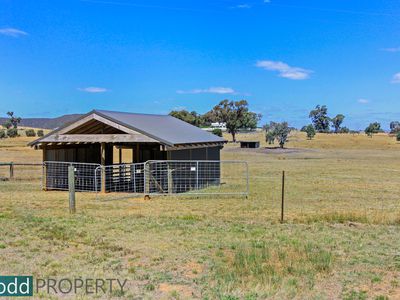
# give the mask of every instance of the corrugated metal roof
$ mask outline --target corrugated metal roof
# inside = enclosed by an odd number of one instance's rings
[[[120,112],[101,110],[94,110],[93,112],[101,116],[131,128],[151,137],[163,143],[171,145],[197,143],[225,142],[225,140],[217,136],[169,115],[142,114],[136,113]]]

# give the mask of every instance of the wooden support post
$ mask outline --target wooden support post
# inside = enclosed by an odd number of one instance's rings
[[[102,142],[101,145],[101,151],[100,149],[101,155],[101,192],[104,193],[106,192],[106,174],[105,170],[106,154],[106,143]]]
[[[122,148],[119,148],[119,164],[122,164]]]
[[[46,191],[47,189],[47,167],[45,163],[47,160],[47,153],[46,144],[43,144],[42,147],[42,161],[43,165],[42,176],[42,190]]]
[[[281,207],[281,220],[280,220],[282,224],[284,221],[284,204],[285,188],[285,171],[283,171],[282,174],[282,190]]]
[[[75,167],[72,165],[71,164],[68,168],[68,178],[69,196],[69,209],[70,213],[74,213],[76,212],[75,201]]]
[[[139,163],[140,161],[140,145],[138,144],[136,144],[136,149],[135,154],[136,152],[136,158],[135,156],[136,161],[134,162]]]
[[[12,161],[9,165],[9,178],[11,181],[14,177],[14,165]]]

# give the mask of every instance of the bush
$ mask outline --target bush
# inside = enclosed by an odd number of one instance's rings
[[[15,128],[11,128],[7,130],[7,136],[11,138],[19,136],[18,135],[18,130]]]
[[[339,132],[341,133],[345,133],[346,134],[350,133],[350,129],[346,127],[342,127]]]
[[[25,132],[26,136],[29,137],[35,137],[36,135],[35,131],[32,129],[27,129]]]
[[[212,134],[216,135],[220,137],[222,137],[223,134],[221,129],[216,128],[212,130]]]
[[[6,134],[5,130],[0,130],[0,139],[5,138],[6,138]]]
[[[397,131],[396,140],[399,141],[400,141],[400,130],[398,133]],[[0,135],[1,137],[1,133]]]
[[[308,124],[310,125],[306,126],[305,131],[307,133],[307,137],[310,141],[316,134],[316,131],[313,125],[312,124]]]
[[[39,137],[43,137],[44,135],[44,134],[43,130],[38,130],[37,133],[38,138]]]

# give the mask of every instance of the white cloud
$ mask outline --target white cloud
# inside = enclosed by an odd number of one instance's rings
[[[383,51],[390,52],[400,52],[400,47],[393,47],[391,48],[384,48],[380,49]]]
[[[185,90],[178,90],[177,93],[180,94],[199,94],[203,93],[222,94],[236,94],[236,92],[234,89],[227,87],[209,87],[211,88],[203,89],[196,89],[184,91]]]
[[[14,28],[3,28],[1,29],[0,30],[0,34],[13,37],[17,37],[24,36],[28,35],[27,32]]]
[[[390,82],[395,83],[397,84],[400,83],[400,72],[395,74],[394,74],[392,78],[392,81]]]
[[[93,93],[103,93],[109,91],[108,89],[100,87],[87,87],[85,88],[79,88],[77,89],[84,92]]]
[[[363,104],[368,104],[370,101],[368,99],[360,98],[359,100],[358,98],[358,103]]]
[[[313,71],[297,67],[292,67],[287,64],[283,62],[277,61],[261,60],[256,63],[256,66],[270,71],[277,71],[280,77],[281,77],[293,80],[304,80],[309,78],[311,73],[313,73]]]

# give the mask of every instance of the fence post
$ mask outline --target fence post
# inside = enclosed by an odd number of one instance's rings
[[[285,194],[285,171],[282,171],[282,190],[281,207],[281,220],[280,220],[282,224],[284,221],[284,202],[285,198],[284,200]]]
[[[75,169],[73,165],[69,165],[68,170],[68,178],[69,196],[69,209],[70,213],[74,213],[76,212],[75,201]]]
[[[11,181],[14,177],[14,166],[13,162],[10,162],[9,167],[9,178]]]

